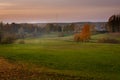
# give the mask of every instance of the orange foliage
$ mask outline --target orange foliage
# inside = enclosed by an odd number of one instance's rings
[[[80,41],[80,34],[75,34],[74,39],[77,43],[78,42]]]
[[[74,39],[74,40],[78,42],[81,41],[86,41],[90,39],[90,33],[91,35],[90,29],[90,25],[86,24],[85,24],[81,33],[77,34],[75,34]]]

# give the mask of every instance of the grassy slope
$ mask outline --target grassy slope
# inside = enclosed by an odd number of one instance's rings
[[[76,43],[71,40],[72,38],[73,37],[57,38],[47,38],[43,37],[45,38],[30,39],[26,39],[26,44],[16,44],[4,45],[0,45],[0,56],[10,59],[10,60],[27,62],[36,64],[40,66],[43,66],[54,69],[59,70],[64,73],[68,73],[70,72],[71,74],[87,76],[98,77],[102,77],[112,79],[110,80],[120,79],[119,74],[120,76],[120,62],[119,64],[120,58],[120,45],[118,44],[108,44],[90,43]],[[93,39],[97,38],[97,36],[93,36],[96,37]]]

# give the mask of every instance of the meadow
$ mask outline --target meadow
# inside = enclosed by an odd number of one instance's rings
[[[18,62],[36,65],[39,67],[44,67],[46,71],[69,75],[80,76],[85,77],[89,77],[85,79],[80,79],[83,80],[120,80],[120,56],[120,44],[101,43],[97,43],[96,41],[98,38],[106,36],[108,34],[99,34],[97,35],[92,36],[92,41],[90,42],[83,42],[85,43],[80,42],[78,43],[73,41],[73,36],[58,37],[55,35],[45,35],[41,37],[37,38],[30,38],[24,39],[25,43],[26,44],[18,44],[19,40],[15,43],[13,44],[6,44],[0,45],[0,57],[7,59],[12,62]]]

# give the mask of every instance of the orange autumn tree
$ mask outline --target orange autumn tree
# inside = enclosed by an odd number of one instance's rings
[[[91,34],[90,29],[90,25],[89,24],[85,24],[83,28],[81,33],[77,34],[75,34],[74,39],[76,42],[83,41],[81,42],[88,41],[90,38]]]

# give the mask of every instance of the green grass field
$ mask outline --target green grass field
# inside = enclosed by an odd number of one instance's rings
[[[36,65],[45,67],[53,70],[59,73],[74,75],[79,76],[90,77],[88,76],[93,77],[97,80],[97,78],[112,80],[120,80],[120,44],[94,43],[89,42],[85,43],[77,43],[72,40],[73,37],[72,36],[64,37],[58,37],[52,36],[54,37],[50,37],[46,36],[48,37],[29,39],[25,39],[26,44],[17,44],[17,42],[14,44],[12,44],[0,45],[0,56],[12,61],[16,61],[14,62],[20,61],[24,63],[34,64]],[[91,38],[96,39],[104,35],[96,35]]]

